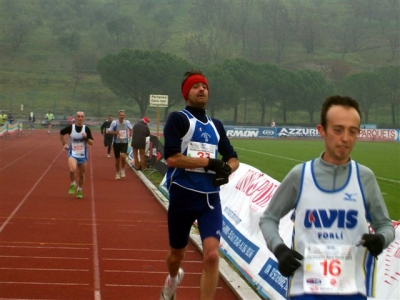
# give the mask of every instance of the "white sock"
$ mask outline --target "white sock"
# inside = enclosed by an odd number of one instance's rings
[[[171,286],[176,285],[178,281],[178,276],[173,277],[169,276],[169,282]]]

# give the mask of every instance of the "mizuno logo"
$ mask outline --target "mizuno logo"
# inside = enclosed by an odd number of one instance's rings
[[[351,194],[349,193],[345,193],[345,195],[343,199],[343,200],[348,201],[354,201],[355,203],[356,199],[353,197],[356,196],[356,193]]]

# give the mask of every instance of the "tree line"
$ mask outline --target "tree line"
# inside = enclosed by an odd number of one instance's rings
[[[97,68],[103,83],[116,95],[139,107],[141,115],[145,115],[149,105],[149,94],[156,94],[169,95],[169,107],[165,109],[165,114],[182,99],[180,88],[183,72],[192,69],[201,69],[207,77],[210,85],[210,101],[208,107],[209,115],[214,116],[216,112],[233,108],[233,123],[238,124],[238,108],[240,103],[244,102],[253,103],[258,108],[259,116],[258,124],[266,125],[266,112],[269,107],[276,107],[280,113],[282,121],[286,123],[288,112],[306,111],[309,117],[308,124],[315,124],[318,120],[317,115],[324,99],[333,94],[340,93],[353,97],[359,102],[363,113],[363,122],[368,123],[371,106],[377,104],[390,107],[392,126],[398,125],[397,117],[399,113],[400,95],[400,66],[390,66],[379,68],[372,72],[360,72],[349,75],[340,81],[327,80],[321,72],[312,70],[289,71],[276,65],[265,63],[256,63],[243,59],[228,59],[219,64],[208,66],[202,68],[174,55],[158,51],[152,51],[130,50],[126,49],[117,54],[110,54],[98,61]]]
[[[213,86],[209,110],[211,114],[233,108],[233,121],[238,124],[239,106],[255,105],[260,123],[265,125],[268,107],[280,112],[282,122],[286,122],[288,113],[300,111],[307,112],[310,125],[315,123],[318,104],[325,95],[336,93],[352,94],[361,103],[366,123],[374,107],[389,107],[391,125],[398,126],[399,107],[398,82],[400,78],[398,71],[400,44],[400,0],[138,0],[0,0],[0,60],[2,67],[0,81],[9,84],[20,81],[18,70],[23,68],[26,73],[39,74],[44,70],[64,70],[68,74],[69,102],[87,103],[96,108],[96,114],[101,115],[101,102],[111,98],[101,86],[84,84],[104,68],[105,62],[132,53],[150,65],[138,64],[135,70],[117,70],[125,64],[106,67],[118,78],[130,78],[131,85],[128,90],[110,79],[109,75],[101,73],[102,81],[115,95],[137,105],[142,115],[147,110],[149,93],[170,94],[171,107],[180,99],[179,88],[181,74],[188,68],[199,68],[205,71]],[[10,95],[6,89],[22,90],[16,87],[4,85],[0,90],[0,98],[6,98]],[[51,90],[57,80],[50,74],[46,88]],[[38,74],[37,86],[32,85],[30,94],[41,90]],[[159,83],[157,72],[166,75],[163,83]],[[151,64],[156,57],[162,62],[155,67]],[[172,60],[167,64],[163,58]]]

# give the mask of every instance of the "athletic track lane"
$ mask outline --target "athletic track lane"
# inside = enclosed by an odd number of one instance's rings
[[[10,139],[0,138],[0,299],[75,300],[90,300],[159,299],[159,294],[167,274],[165,260],[168,247],[166,213],[164,209],[132,170],[127,167],[126,178],[119,181],[114,179],[114,159],[106,157],[101,135],[93,127],[95,144],[90,148],[83,199],[78,199],[68,194],[69,183],[66,154],[62,149],[57,130],[49,135],[42,129]],[[191,242],[184,263],[185,277],[178,291],[178,300],[198,299],[202,256]],[[237,299],[233,291],[220,278],[215,299]]]

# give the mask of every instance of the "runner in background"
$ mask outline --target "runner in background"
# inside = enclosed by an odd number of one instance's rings
[[[30,129],[32,132],[35,128],[35,120],[36,122],[35,114],[32,112],[30,112],[29,117],[30,125]]]
[[[106,121],[102,124],[100,129],[102,134],[104,138],[103,143],[106,148],[107,146],[107,157],[110,157],[111,149],[113,141],[113,135],[109,133],[107,133],[107,131],[110,127],[113,120],[113,119],[112,115],[109,115]]]
[[[283,180],[274,194],[269,205],[260,220],[260,227],[269,249],[277,257],[279,270],[282,275],[289,278],[287,299],[296,300],[317,299],[336,300],[342,299],[365,300],[374,294],[374,275],[375,261],[380,253],[394,240],[395,232],[374,173],[368,168],[352,160],[350,155],[360,131],[361,115],[358,103],[351,97],[333,96],[326,99],[321,109],[321,122],[316,128],[324,140],[325,148],[323,153],[317,158],[294,167]],[[279,233],[280,219],[293,210],[294,228],[291,245],[287,246]],[[369,230],[369,224],[373,230]]]
[[[118,119],[111,122],[110,128],[106,132],[109,134],[113,135],[113,148],[115,160],[115,166],[116,172],[115,179],[119,180],[125,176],[125,170],[126,158],[128,147],[128,142],[132,135],[132,126],[129,120],[125,120],[125,111],[121,109],[118,113]]]
[[[93,139],[90,128],[84,124],[85,116],[83,112],[79,111],[76,114],[76,124],[70,124],[60,130],[60,139],[62,143],[63,149],[68,151],[68,160],[70,183],[69,194],[74,194],[76,189],[76,198],[83,198],[83,192],[82,190],[85,179],[85,174],[88,156],[88,152],[87,145],[93,145]],[[64,136],[68,134],[70,136],[69,143],[66,142]]]
[[[48,130],[47,133],[50,134],[50,130],[52,125],[52,121],[54,120],[54,115],[49,111],[48,111],[45,116],[47,127]]]
[[[145,170],[147,167],[147,163],[145,155],[146,142],[146,138],[150,136],[150,130],[148,126],[149,118],[145,116],[133,126],[133,132],[131,145],[133,150],[134,156],[134,165],[136,170]]]
[[[8,119],[8,116],[3,110],[0,114],[0,126],[2,126],[6,124]]]

